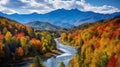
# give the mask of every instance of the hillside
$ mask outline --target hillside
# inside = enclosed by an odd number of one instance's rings
[[[67,29],[69,33],[70,32],[74,32],[78,30],[83,30],[88,28],[97,24],[101,24],[106,23],[112,20],[113,19],[104,19],[106,20],[102,20],[95,22],[90,22],[81,24],[77,26],[72,27]],[[116,17],[118,18],[117,15]]]
[[[47,22],[34,21],[32,22],[30,22],[26,24],[26,25],[31,27],[35,29],[37,31],[56,31],[62,29],[61,27],[57,26],[54,25]]]
[[[101,20],[109,18],[112,18],[118,15],[120,15],[120,13],[118,12],[111,14],[101,14],[88,11],[89,12],[83,12],[77,9],[66,10],[64,9],[59,9],[55,10],[45,14],[39,14],[35,13],[29,14],[16,14],[18,13],[9,15],[2,13],[0,13],[0,16],[9,17],[7,18],[13,19],[17,21],[22,23],[23,24],[33,21],[37,21],[35,20],[45,22],[51,22],[49,23],[54,24],[58,26],[67,28],[70,27],[76,26],[83,23],[88,22],[92,22]]]
[[[3,67],[10,67],[11,64],[14,63],[23,61],[23,59],[29,57],[33,57],[37,55],[39,55],[45,57],[51,57],[49,55],[45,56],[43,55],[46,54],[48,52],[53,52],[51,51],[56,50],[56,44],[54,40],[53,35],[48,32],[35,32],[32,28],[25,26],[24,25],[17,22],[4,17],[0,17],[0,66]]]
[[[120,67],[120,18],[118,17],[108,20],[101,21],[102,23],[95,22],[97,23],[94,24],[93,22],[92,26],[89,26],[83,29],[79,29],[75,32],[71,33],[65,33],[61,34],[61,36],[60,41],[65,44],[69,44],[69,45],[74,47],[77,48],[78,52],[69,63],[69,67]]]

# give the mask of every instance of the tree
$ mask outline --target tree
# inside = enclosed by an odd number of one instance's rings
[[[0,34],[0,42],[3,43],[4,35],[2,34]]]
[[[108,63],[109,58],[106,52],[104,53],[100,56],[100,67],[106,67],[107,61]]]
[[[64,41],[65,41],[67,37],[66,33],[62,33],[61,36],[61,40]]]
[[[9,59],[11,56],[11,52],[8,45],[6,44],[5,43],[4,49],[3,49],[5,53],[6,58]]]
[[[68,36],[68,42],[71,42],[72,38],[71,37],[71,33],[69,33]]]
[[[41,51],[40,50],[42,47],[42,42],[41,41],[34,38],[33,37],[31,41],[30,39],[30,43],[35,47],[33,48],[37,51]]]
[[[8,31],[5,36],[6,43],[7,41],[9,43],[12,37],[12,34]]]
[[[28,49],[27,42],[27,38],[23,37],[21,37],[20,40],[21,45],[25,53],[26,56],[28,53]]]
[[[45,67],[45,66],[42,61],[40,57],[39,56],[35,56],[34,62],[34,66],[37,67]]]
[[[34,30],[33,32],[32,28],[27,27],[28,34],[30,37],[34,37]]]
[[[117,67],[116,64],[117,63],[117,58],[115,58],[115,56],[113,56],[109,60],[107,64],[106,67]],[[118,67],[119,67],[119,66]]]
[[[5,54],[3,50],[4,44],[0,42],[0,57],[5,57]]]
[[[65,64],[62,62],[61,62],[59,67],[65,67]]]
[[[91,45],[87,46],[87,47],[85,51],[85,60],[84,64],[88,67],[89,67],[90,64],[92,59],[93,49],[92,45]]]
[[[18,56],[23,56],[24,55],[24,51],[23,51],[22,47],[19,47],[17,48]]]
[[[8,30],[7,29],[5,26],[3,29],[3,34],[6,34]]]

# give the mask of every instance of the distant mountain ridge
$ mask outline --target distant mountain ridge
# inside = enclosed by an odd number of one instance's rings
[[[3,16],[8,18],[13,19],[24,24],[32,21],[36,21],[49,22],[52,24],[54,24],[58,26],[65,27],[69,27],[76,26],[83,23],[88,22],[93,22],[104,19],[112,18],[118,15],[120,15],[120,12],[118,12],[111,14],[103,14],[95,13],[90,11],[86,12],[79,11],[78,9],[64,10],[66,9],[59,9],[45,14],[39,14],[35,13],[29,14],[16,14],[18,13],[9,15],[2,13],[0,13],[0,16]]]
[[[61,27],[57,26],[54,25],[49,23],[50,22],[43,22],[37,21],[33,21],[26,24],[26,25],[31,27],[35,29],[40,31],[44,30],[49,31],[54,31],[62,29]]]

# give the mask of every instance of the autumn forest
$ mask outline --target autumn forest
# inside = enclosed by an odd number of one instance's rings
[[[16,21],[11,20],[3,17],[0,17],[0,66],[5,67],[10,66],[12,66],[8,64],[17,62],[24,61],[26,60],[23,58],[32,57],[39,55],[38,58],[39,60],[39,56],[42,55],[43,55],[48,52],[54,52],[55,49],[56,51],[56,44],[53,38],[54,35],[53,35],[48,32],[35,32],[32,28],[28,27],[16,22]],[[45,56],[48,57],[50,56]],[[43,57],[45,57],[44,55]]]
[[[65,44],[69,44],[71,46],[75,47],[78,51],[76,55],[71,59],[69,63],[69,67],[120,67],[120,18],[115,18],[111,19],[100,21],[93,23],[86,28],[82,29],[76,29],[78,30],[72,33],[62,33],[61,36],[60,41]]]
[[[74,47],[77,51],[77,53],[72,57],[68,63],[68,67],[120,67],[120,17],[118,16],[113,18],[112,18],[94,22],[91,22],[86,24],[82,24],[78,26],[70,28],[64,29],[62,29],[62,28],[53,32],[49,31],[36,31],[36,29],[32,27],[22,24],[18,22],[4,17],[0,17],[0,67],[12,67],[16,66],[16,64],[20,65],[20,63],[20,62],[24,62],[29,60],[33,60],[33,61],[30,65],[30,67],[46,67],[48,66],[44,64],[44,60],[48,59],[54,56],[55,59],[57,55],[61,55],[62,53],[66,53],[63,51],[58,49],[56,41],[53,39],[58,38],[57,40],[64,45]],[[65,63],[63,62],[62,61],[59,65],[59,67],[66,67]],[[21,63],[21,64],[25,64],[23,63]]]

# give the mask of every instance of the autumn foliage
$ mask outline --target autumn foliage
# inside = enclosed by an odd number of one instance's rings
[[[118,59],[114,57],[116,56],[112,56],[109,60],[106,66],[107,67],[117,67],[117,66],[116,63],[117,65],[117,61]]]
[[[34,29],[33,29],[29,27],[24,25],[12,20],[8,19],[9,18],[0,17],[0,63],[5,63],[10,62],[8,61],[14,62],[14,60],[21,60],[25,57],[35,56],[38,55],[42,55],[55,49],[56,49],[55,44],[56,44],[54,40],[53,35],[52,35],[48,32],[35,32]]]
[[[23,56],[24,54],[24,52],[22,48],[20,47],[17,48],[18,56]]]
[[[75,32],[71,33],[64,33],[64,35],[62,35],[60,39],[62,40],[60,41],[66,44],[68,44],[78,49],[78,53],[75,56],[70,62],[70,67],[120,67],[120,58],[119,60],[120,56],[120,18],[115,18],[113,19],[107,20],[100,22],[98,22],[94,23],[94,25],[87,27],[89,28],[84,29],[80,29]]]

